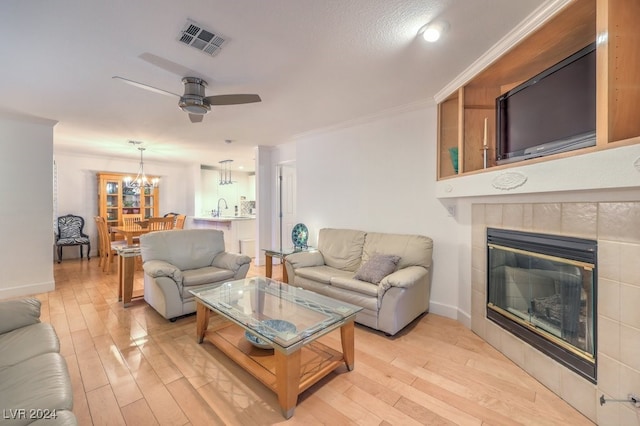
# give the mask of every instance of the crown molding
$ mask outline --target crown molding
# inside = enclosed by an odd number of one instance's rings
[[[488,66],[511,49],[570,3],[577,0],[549,0],[540,6],[529,15],[523,21],[507,34],[452,81],[437,93],[434,97],[436,103],[440,103],[482,71]]]
[[[5,109],[0,109],[0,119],[9,119],[14,121],[18,121],[26,123],[33,124],[48,126],[54,127],[59,121],[27,114],[17,111]]]
[[[430,98],[420,100],[410,103],[393,107],[367,115],[359,117],[332,125],[311,130],[293,135],[287,141],[294,141],[311,136],[315,136],[365,124],[377,121],[383,118],[387,118],[398,115],[423,109],[435,106],[434,98]]]

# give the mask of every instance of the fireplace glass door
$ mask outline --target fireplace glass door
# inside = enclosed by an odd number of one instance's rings
[[[595,339],[595,250],[587,250],[587,253],[570,254],[571,244],[561,241],[556,250],[552,247],[558,237],[552,237],[550,242],[538,244],[545,235],[535,234],[537,238],[520,241],[522,234],[514,241],[505,241],[502,229],[498,230],[502,237],[488,238],[488,311],[493,313],[488,317],[494,320],[499,314],[501,321],[514,323],[520,326],[506,327],[516,335],[519,328],[537,335],[562,351],[566,351],[588,363],[594,364],[596,346]]]

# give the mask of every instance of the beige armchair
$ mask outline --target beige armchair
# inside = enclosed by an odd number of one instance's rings
[[[187,229],[150,232],[139,237],[144,273],[144,300],[165,318],[174,321],[177,317],[194,312],[196,308],[195,298],[189,291],[216,284],[221,284],[227,281],[245,278],[252,259],[248,256],[225,252],[223,231],[210,229]]]

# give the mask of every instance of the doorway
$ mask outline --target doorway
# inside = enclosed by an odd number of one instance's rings
[[[277,207],[279,223],[277,242],[281,250],[294,247],[291,237],[291,233],[293,228],[297,222],[296,213],[296,166],[294,161],[277,165],[278,199],[278,207]]]

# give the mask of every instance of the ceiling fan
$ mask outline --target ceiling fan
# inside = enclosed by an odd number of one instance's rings
[[[180,95],[142,83],[118,76],[113,76],[113,78],[146,90],[165,95],[179,97],[178,105],[181,109],[189,114],[189,118],[192,123],[202,122],[204,115],[208,113],[212,106],[232,105],[250,103],[261,102],[260,96],[256,94],[236,94],[205,96],[206,81],[197,77],[185,77],[181,80],[184,85],[184,94]]]

